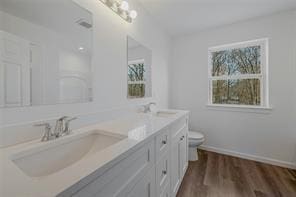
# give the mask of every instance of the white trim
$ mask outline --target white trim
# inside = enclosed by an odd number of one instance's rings
[[[244,79],[262,79],[263,75],[261,74],[244,74],[242,75],[232,75],[226,76],[228,75],[218,76],[210,76],[209,79],[212,80],[229,80]]]
[[[213,110],[227,111],[238,112],[245,112],[254,113],[258,113],[262,114],[262,113],[266,114],[271,113],[271,112],[273,108],[269,106],[269,107],[256,106],[252,105],[240,105],[222,104],[206,104],[207,108]]]
[[[222,106],[219,104],[213,104],[212,85],[213,80],[246,79],[260,79],[260,106],[254,106],[257,110],[258,108],[262,109],[269,108],[269,98],[268,63],[269,54],[268,47],[269,47],[268,43],[269,39],[264,37],[263,39],[259,39],[255,40],[240,42],[229,44],[212,47],[208,48],[208,106]],[[240,74],[228,76],[222,75],[224,76],[212,76],[212,53],[217,51],[228,50],[232,49],[248,47],[249,46],[260,46],[261,52],[261,63],[260,74]],[[234,105],[223,104],[222,107],[229,107],[233,108],[236,106],[239,108],[242,108],[241,105]],[[253,107],[251,104],[248,108]]]
[[[264,163],[278,166],[292,169],[296,169],[296,165],[295,163],[283,161],[266,157],[248,154],[225,149],[214,147],[213,146],[201,145],[199,148],[203,150],[211,151],[214,152],[218,153],[232,156],[241,158],[255,161]]]
[[[228,44],[221,45],[212,47],[209,47],[209,51],[211,52],[215,52],[217,51],[233,49],[249,47],[250,46],[263,46],[267,43],[268,43],[269,38],[261,38],[263,39],[258,39],[246,41],[239,42]]]
[[[137,59],[135,60],[130,60],[128,61],[128,65],[137,64],[144,64],[145,66],[145,60],[143,59]]]
[[[128,85],[133,84],[146,84],[146,81],[128,81]]]

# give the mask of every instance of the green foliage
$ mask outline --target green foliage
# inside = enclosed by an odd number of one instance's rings
[[[128,94],[130,98],[143,98],[145,95],[145,84],[128,84]]]

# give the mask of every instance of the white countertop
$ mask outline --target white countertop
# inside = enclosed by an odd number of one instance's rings
[[[138,113],[124,117],[93,125],[74,130],[72,134],[49,142],[41,142],[37,140],[0,149],[0,156],[1,160],[0,165],[0,197],[51,197],[59,195],[62,192],[66,190],[66,193],[71,193],[78,188],[80,188],[87,184],[95,178],[99,176],[116,163],[126,157],[144,143],[156,135],[160,130],[181,117],[189,113],[188,111],[174,110],[178,113],[169,117],[157,117],[150,114]],[[17,167],[13,161],[11,160],[12,156],[26,149],[30,149],[49,144],[54,143],[63,138],[72,138],[70,136],[96,130],[100,130],[122,135],[127,137],[117,143],[106,148],[101,151],[95,153],[91,156],[83,158],[75,163],[65,168],[50,175],[42,177],[30,177]]]

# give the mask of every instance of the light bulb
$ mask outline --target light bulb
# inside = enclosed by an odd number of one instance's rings
[[[137,16],[137,12],[135,10],[131,10],[133,11],[130,11],[129,16],[133,19],[135,19]]]
[[[123,11],[127,11],[129,9],[129,5],[128,2],[124,1],[122,1],[120,5],[120,9],[125,10]]]

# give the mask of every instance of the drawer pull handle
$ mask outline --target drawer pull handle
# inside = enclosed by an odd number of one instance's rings
[[[166,139],[165,141],[164,139],[162,142],[163,145],[166,145],[167,143]]]
[[[165,171],[164,169],[162,172],[163,175],[166,175],[167,173],[166,169]]]

